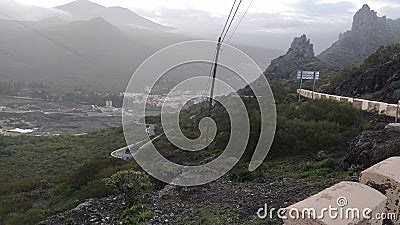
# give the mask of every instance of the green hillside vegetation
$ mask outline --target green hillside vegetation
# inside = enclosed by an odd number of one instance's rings
[[[365,69],[378,66],[386,63],[392,61],[394,56],[399,55],[400,55],[400,44],[394,44],[396,45],[392,45],[382,46],[374,53],[367,58],[361,66],[361,69]]]
[[[51,215],[71,208],[89,198],[106,196],[112,193],[112,189],[104,184],[104,179],[121,170],[133,167],[133,162],[128,162],[109,157],[110,152],[125,145],[121,128],[115,128],[95,132],[85,136],[35,137],[31,136],[7,137],[0,136],[0,224],[36,224]]]

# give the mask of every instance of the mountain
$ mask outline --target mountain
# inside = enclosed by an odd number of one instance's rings
[[[123,89],[136,68],[149,56],[160,47],[147,44],[145,39],[137,40],[124,33],[102,18],[96,18],[88,21],[76,21],[53,27],[32,31],[11,21],[1,21],[0,54],[1,80],[29,80],[44,81],[48,83],[83,87],[90,85],[97,87],[103,87]]]
[[[294,38],[294,39],[287,53],[273,60],[264,73],[267,77],[272,80],[277,79],[287,79],[294,76],[295,73],[299,70],[313,70],[317,69],[320,65],[319,60],[315,57],[314,50],[314,46],[304,33],[302,36]]]
[[[351,96],[358,97],[391,103],[397,103],[398,99],[400,99],[400,44],[394,45],[379,48],[376,52],[367,58],[362,66],[352,71],[347,79],[343,80],[338,86],[334,88],[333,92],[338,95]]]
[[[377,50],[381,46],[391,44],[400,43],[400,20],[395,20],[387,19],[385,16],[381,17],[377,16],[377,12],[371,10],[368,5],[364,5],[354,16],[351,30],[345,32],[339,35],[339,40],[326,50],[316,57],[331,67],[333,67],[341,69],[360,65],[366,58]]]
[[[10,20],[0,20],[0,78],[0,82],[7,81],[33,81],[42,82],[49,85],[74,88],[78,87],[85,88],[89,86],[97,88],[122,92],[126,87],[127,83],[135,70],[145,59],[160,49],[179,42],[190,40],[190,37],[180,36],[171,32],[156,31],[126,26],[125,29],[118,28],[103,18],[95,18],[87,21],[81,20],[69,22],[54,18],[42,21],[29,23],[25,21],[26,26]],[[276,51],[246,46],[237,46],[251,56],[261,66],[266,66],[265,62],[277,55]],[[33,29],[27,29],[27,25]]]
[[[132,26],[140,28],[153,30],[164,31],[170,30],[172,28],[151,21],[145,18],[140,16],[133,12],[128,9],[120,7],[105,7],[94,3],[87,0],[78,0],[68,4],[56,7],[56,9],[62,10],[67,12],[71,15],[69,19],[72,20],[88,20],[93,19],[99,17],[103,18],[115,26],[119,27],[122,26]]]

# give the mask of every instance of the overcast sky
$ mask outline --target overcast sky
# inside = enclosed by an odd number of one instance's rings
[[[394,19],[400,18],[400,0],[287,0],[283,1],[279,0],[254,0],[249,12],[231,42],[259,43],[257,44],[264,47],[286,50],[294,36],[298,36],[304,33],[308,35],[318,52],[330,46],[337,38],[339,33],[350,29],[353,15],[363,4],[367,4],[380,15],[385,15]],[[216,37],[221,29],[232,4],[234,0],[91,0],[94,2],[106,6],[122,6],[130,9],[138,14],[157,22],[177,28],[177,30],[191,34],[212,37]],[[71,0],[17,0],[18,4],[12,0],[0,0],[0,10],[10,13],[14,16],[18,15],[20,19],[40,19],[62,13],[56,10],[46,9],[71,2]],[[252,0],[243,0],[238,16],[239,18]]]

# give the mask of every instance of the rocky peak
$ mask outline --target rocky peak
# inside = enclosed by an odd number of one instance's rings
[[[302,36],[294,38],[290,48],[289,49],[286,54],[279,57],[271,61],[270,66],[266,69],[265,74],[272,79],[287,78],[291,77],[293,73],[300,69],[315,69],[319,62],[314,53],[314,46],[304,33]]]
[[[382,20],[386,20],[386,17],[378,17],[376,11],[370,9],[370,8],[366,3],[354,16],[353,18],[352,31],[356,31],[362,29],[363,27],[370,26],[374,26]]]
[[[315,47],[311,43],[310,38],[309,40],[305,34],[302,35],[302,36],[294,38],[294,39],[287,53],[288,56],[291,56],[298,59],[309,59],[314,58],[315,54],[313,48]]]

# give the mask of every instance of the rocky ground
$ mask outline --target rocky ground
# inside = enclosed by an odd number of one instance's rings
[[[105,198],[99,199],[91,199],[79,205],[75,208],[69,211],[56,215],[39,224],[42,225],[64,225],[68,218],[72,218],[75,222],[75,224],[99,224],[117,224],[120,212],[124,209],[125,203],[123,196],[110,196]]]
[[[280,222],[277,218],[262,220],[258,219],[256,215],[257,210],[267,204],[269,208],[274,208],[278,209],[292,204],[336,183],[336,179],[315,178],[313,179],[289,179],[281,177],[277,177],[272,179],[265,179],[263,183],[237,184],[224,179],[220,179],[210,184],[197,187],[182,188],[168,185],[160,191],[153,193],[148,203],[155,215],[147,224],[261,224],[275,224]],[[122,196],[99,199],[92,199],[82,204],[71,210],[52,217],[46,221],[41,223],[41,225],[63,225],[68,218],[73,218],[76,224],[117,224],[119,215],[125,203]]]
[[[237,183],[229,181],[225,177],[206,185],[195,187],[179,187],[167,185],[162,190],[152,193],[147,202],[155,216],[147,224],[273,224],[280,224],[281,221],[276,218],[261,220],[256,217],[257,210],[267,204],[269,209],[285,207],[304,199],[342,180],[351,180],[356,181],[359,177],[337,178],[287,178],[285,169],[296,170],[296,160],[271,163],[266,170],[272,170],[272,174],[256,178],[254,182],[244,183]],[[347,169],[353,165],[358,166],[361,170],[389,157],[400,155],[400,131],[393,128],[384,128],[392,118],[381,118],[381,121],[377,121],[373,126],[356,137],[349,139],[342,145],[335,148],[333,152],[340,165]],[[116,224],[125,202],[122,196],[90,200],[67,212],[56,215],[41,225],[63,224],[67,218],[73,218],[77,224]],[[277,173],[282,168],[283,172]]]
[[[346,141],[345,143],[337,147],[333,150],[332,155],[337,156],[338,163],[346,169],[352,166],[358,166],[362,169],[367,168],[381,161],[394,156],[400,156],[400,127],[395,127],[388,125],[395,120],[389,117],[381,117],[371,116],[373,114],[365,113],[370,120],[373,120],[371,128],[364,131],[359,135]]]

